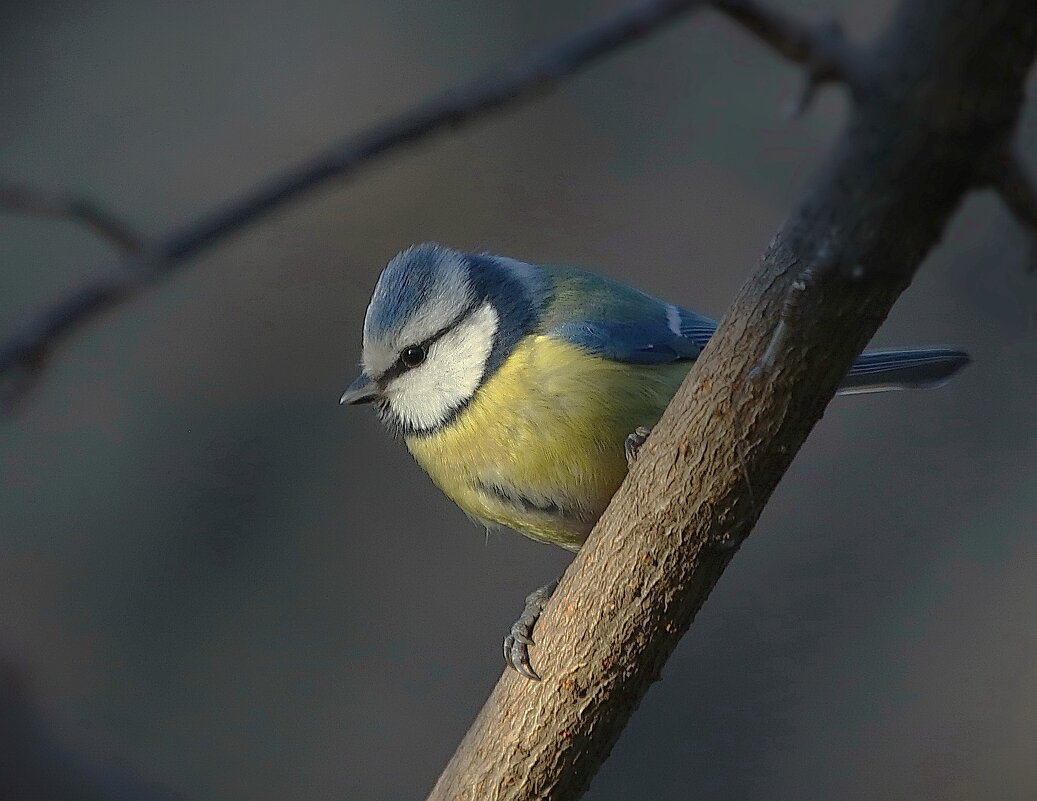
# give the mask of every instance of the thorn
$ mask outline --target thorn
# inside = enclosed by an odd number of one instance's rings
[[[816,92],[820,82],[814,74],[808,73],[804,78],[800,89],[797,95],[788,104],[786,110],[786,117],[789,119],[798,119],[802,117],[811,106],[816,96]]]
[[[983,182],[988,184],[1000,198],[1023,231],[1027,245],[1027,272],[1032,274],[1037,272],[1037,191],[1028,170],[1021,160],[1018,154],[1010,150],[1005,150],[995,158],[982,176]]]
[[[824,84],[848,79],[849,71],[844,32],[838,20],[830,19],[815,28],[812,34],[812,43],[807,49],[804,81],[798,97],[791,106],[790,116],[795,119],[802,117],[810,108],[816,98],[818,89]]]
[[[813,103],[818,87],[826,83],[841,82],[853,89],[859,84],[861,72],[859,55],[846,39],[842,27],[836,19],[829,19],[819,24],[811,25],[751,0],[711,0],[713,6],[736,22],[788,61],[801,65],[805,72],[804,82],[798,94],[786,107],[786,114],[792,118],[801,117]]]

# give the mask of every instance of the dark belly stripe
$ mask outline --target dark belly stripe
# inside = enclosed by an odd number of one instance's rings
[[[536,501],[524,495],[513,488],[503,487],[499,485],[477,482],[475,486],[480,492],[496,500],[504,503],[526,513],[535,512],[554,517],[577,521],[581,521],[581,516],[577,510],[566,507],[554,501]]]

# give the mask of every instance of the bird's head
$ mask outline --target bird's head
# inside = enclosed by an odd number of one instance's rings
[[[341,397],[342,404],[376,403],[381,418],[392,431],[407,435],[428,434],[451,422],[492,374],[500,367],[520,340],[535,328],[549,291],[548,280],[540,268],[510,259],[484,254],[468,254],[430,243],[414,246],[396,255],[382,272],[368,307],[363,329],[362,372]]]

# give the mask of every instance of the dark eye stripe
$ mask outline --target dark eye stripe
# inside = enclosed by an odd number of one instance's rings
[[[425,358],[413,365],[408,365],[403,358],[403,354],[411,348],[421,348],[427,356],[433,344],[470,316],[479,304],[473,301],[452,321],[419,343],[406,346],[392,365],[378,379],[378,383],[383,386],[389,381],[418,366],[425,361]]]

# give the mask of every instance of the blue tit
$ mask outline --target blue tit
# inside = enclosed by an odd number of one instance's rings
[[[374,403],[385,426],[403,439],[410,452],[441,490],[472,518],[485,525],[507,527],[535,539],[577,551],[627,473],[627,436],[653,427],[717,326],[713,320],[598,274],[568,266],[533,264],[486,253],[464,253],[435,244],[420,244],[395,255],[379,277],[363,324],[362,373],[340,398],[346,404]],[[969,361],[967,354],[942,347],[864,352],[847,375],[841,392],[852,393],[938,386]],[[529,632],[519,629],[519,652],[508,660],[528,676],[523,641]]]

